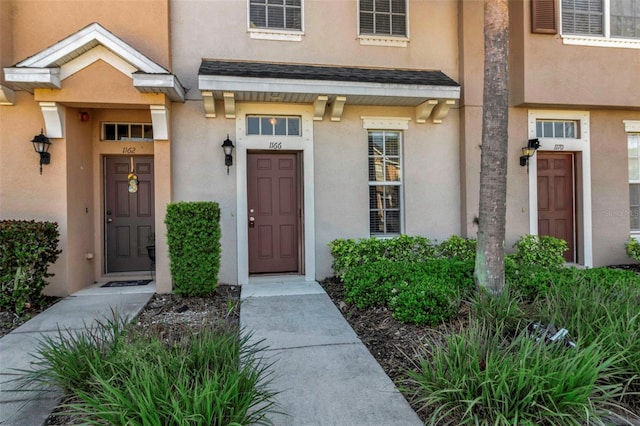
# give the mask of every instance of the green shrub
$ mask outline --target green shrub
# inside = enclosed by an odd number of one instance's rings
[[[448,258],[456,258],[460,260],[474,260],[476,253],[476,239],[466,239],[456,235],[452,235],[452,236],[440,243],[438,247],[441,256]]]
[[[427,274],[421,274],[420,278],[415,277],[410,281],[403,281],[394,286],[392,290],[392,295],[389,301],[389,306],[395,319],[405,323],[437,325],[451,318],[457,313],[460,302],[459,290],[450,282],[442,278]]]
[[[470,293],[473,288],[473,261],[464,262],[454,259],[431,259],[421,263],[409,262],[397,262],[384,259],[352,268],[343,277],[345,288],[345,300],[349,303],[354,303],[361,309],[374,306],[389,306],[396,318],[404,322],[437,324],[455,314],[461,295]]]
[[[548,267],[559,267],[564,266],[565,262],[563,254],[568,248],[567,243],[563,240],[549,236],[525,235],[520,237],[514,245],[517,251],[509,256],[519,265],[532,265]]]
[[[524,331],[513,338],[506,339],[504,330],[489,327],[485,324],[472,323],[468,328],[448,337],[446,346],[434,345],[421,345],[418,352],[420,369],[408,372],[414,401],[427,417],[427,424],[494,425],[562,425],[599,424],[598,419],[607,413],[614,400],[622,393],[623,385],[615,381],[615,372],[608,361],[604,361],[598,344],[585,345],[576,350],[557,345],[539,344]]]
[[[625,243],[626,254],[633,259],[637,261],[640,261],[640,241],[634,238],[630,238],[626,244]]]
[[[220,242],[221,233],[220,226],[220,212],[218,204],[214,202],[177,202],[168,205],[165,221],[167,228],[167,238],[169,250],[170,266],[175,293],[187,295],[205,295],[217,289],[221,249]]]
[[[38,306],[44,301],[43,290],[47,283],[44,278],[54,275],[47,272],[49,265],[55,263],[61,252],[58,248],[59,234],[57,223],[50,222],[20,221],[6,220],[0,222],[0,307],[11,309],[19,315],[27,305]]]
[[[532,265],[526,264],[522,265],[518,265],[512,262],[505,262],[505,279],[507,287],[516,291],[526,300],[532,301],[540,295],[544,295],[553,284],[555,279],[562,274],[562,270],[552,269],[536,265]]]
[[[401,235],[397,237],[386,239],[373,238],[363,239],[335,239],[328,244],[333,258],[332,266],[336,277],[342,277],[351,268],[384,259],[395,261],[409,261],[420,262],[437,257],[437,248],[427,237]]]

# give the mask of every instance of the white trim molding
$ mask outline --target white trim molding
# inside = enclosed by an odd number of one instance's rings
[[[581,211],[582,232],[583,236],[582,240],[583,258],[579,260],[585,267],[593,267],[593,239],[592,220],[590,138],[590,115],[588,111],[540,110],[528,110],[528,138],[538,138],[540,143],[539,151],[560,152],[564,151],[581,153],[581,163],[576,169],[583,171],[580,177],[581,185],[579,199],[581,208],[576,210],[576,214]],[[545,138],[536,136],[536,121],[545,119],[554,120],[574,120],[579,122],[579,138]],[[537,161],[530,161],[528,178],[529,186],[529,204],[530,234],[538,235]],[[576,255],[579,250],[576,246]]]
[[[384,117],[364,116],[360,118],[362,118],[363,122],[363,128],[366,129],[389,130],[408,130],[411,118],[407,117]]]
[[[301,136],[297,137],[288,136],[278,140],[280,149],[290,151],[302,151],[303,156],[304,214],[304,281],[315,281],[315,273],[316,269],[315,260],[316,256],[315,237],[315,188],[313,136],[313,125],[314,109],[312,105],[261,104],[246,103],[239,103],[236,107],[236,174],[237,240],[238,284],[243,285],[249,283],[248,252],[248,231],[247,227],[248,219],[247,184],[247,151],[252,150],[267,150],[275,136],[247,135],[246,122],[246,116],[254,114],[285,115],[301,115]]]
[[[562,35],[563,44],[570,45],[597,47],[629,48],[634,49],[640,49],[640,40],[636,39],[611,38],[579,36],[573,35]]]
[[[302,41],[302,37],[304,36],[304,32],[296,31],[274,30],[258,28],[250,28],[248,31],[251,39],[264,40],[287,41],[298,42]]]
[[[623,123],[625,127],[625,132],[628,133],[635,133],[640,132],[640,120],[623,120]]]
[[[409,38],[405,37],[379,36],[381,35],[359,35],[358,38],[360,45],[367,46],[401,47],[404,48],[408,47],[409,42]]]
[[[153,129],[154,140],[169,140],[169,112],[168,108],[164,105],[150,105],[150,109]]]

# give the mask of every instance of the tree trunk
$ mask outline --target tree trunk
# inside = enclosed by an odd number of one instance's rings
[[[485,61],[483,104],[483,117],[479,204],[479,219],[476,260],[474,277],[477,289],[485,288],[493,295],[499,295],[505,286],[504,263],[504,248],[506,217],[507,159],[508,137],[508,51],[509,45],[508,0],[485,0],[484,19]]]

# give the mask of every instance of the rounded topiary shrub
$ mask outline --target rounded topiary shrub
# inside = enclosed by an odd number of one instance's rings
[[[220,239],[221,235],[220,224],[220,210],[217,202],[176,202],[168,205],[165,221],[167,228],[167,238],[174,293],[188,295],[202,295],[212,292],[217,288],[221,251]]]

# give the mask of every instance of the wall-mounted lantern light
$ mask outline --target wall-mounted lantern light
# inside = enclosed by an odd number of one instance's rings
[[[40,174],[42,174],[42,164],[50,164],[51,155],[48,151],[50,147],[51,143],[49,139],[43,134],[43,130],[41,130],[41,133],[35,136],[32,141],[35,150],[40,156]]]
[[[527,145],[527,146],[521,148],[522,154],[520,157],[520,166],[527,166],[527,171],[528,173],[529,160],[535,153],[540,146],[540,142],[537,138],[535,139],[529,139]]]
[[[229,174],[229,168],[233,163],[233,159],[232,154],[234,147],[233,142],[229,139],[229,135],[227,133],[227,138],[223,141],[222,148],[224,152],[225,158],[225,164],[227,167],[227,174]]]

